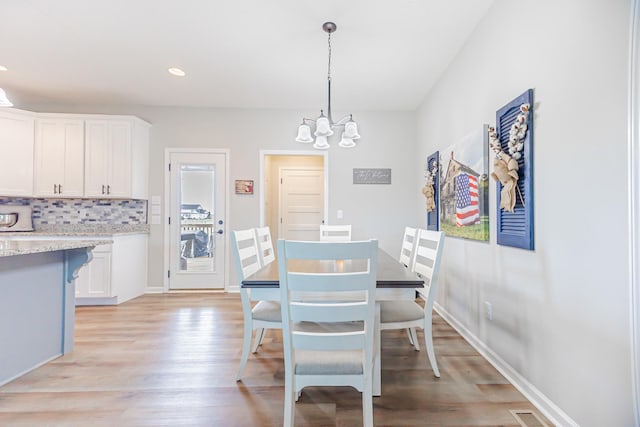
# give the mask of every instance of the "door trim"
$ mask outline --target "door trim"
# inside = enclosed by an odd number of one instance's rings
[[[164,181],[164,208],[163,219],[164,241],[163,251],[164,255],[163,270],[163,293],[169,293],[169,279],[164,272],[170,270],[170,228],[168,222],[169,214],[171,209],[170,194],[170,173],[168,169],[171,154],[180,153],[192,153],[221,154],[225,154],[225,180],[226,184],[225,199],[225,219],[226,221],[225,230],[229,230],[228,226],[230,215],[230,173],[229,169],[230,159],[230,149],[188,148],[165,148],[164,164],[163,164],[165,180]],[[229,244],[228,233],[225,231],[224,238],[225,245],[224,258],[224,292],[227,292],[229,287]]]
[[[640,119],[638,115],[640,111],[640,1],[632,0],[629,37],[629,81],[628,114],[628,166],[629,192],[628,196],[630,212],[629,225],[629,281],[631,345],[632,391],[635,421],[636,425],[640,424],[640,265],[640,147]]]
[[[259,194],[259,220],[260,226],[265,226],[265,213],[264,209],[265,203],[265,194],[264,190],[265,186],[265,167],[264,165],[266,156],[323,156],[324,172],[324,199],[323,216],[325,220],[328,218],[328,192],[329,194],[328,177],[329,161],[328,152],[324,151],[306,150],[260,150],[259,181],[259,186],[258,190]]]

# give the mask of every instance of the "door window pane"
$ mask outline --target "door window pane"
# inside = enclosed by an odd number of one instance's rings
[[[209,164],[182,164],[180,171],[180,259],[179,268],[180,272],[213,272],[215,268],[215,234],[214,213],[215,165]]]

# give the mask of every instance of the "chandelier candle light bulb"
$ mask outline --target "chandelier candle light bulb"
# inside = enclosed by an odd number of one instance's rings
[[[317,149],[329,149],[328,137],[334,134],[334,128],[342,127],[343,129],[341,140],[338,145],[344,148],[352,148],[356,146],[355,140],[360,138],[358,131],[357,124],[353,119],[351,114],[342,118],[336,122],[333,121],[331,113],[331,34],[336,31],[337,27],[335,23],[331,22],[325,22],[322,27],[325,32],[328,33],[328,73],[327,77],[328,89],[328,97],[327,116],[322,109],[320,115],[317,119],[303,118],[298,130],[296,141],[302,143],[313,143],[313,147]],[[315,130],[312,138],[311,126],[307,123],[315,123]]]

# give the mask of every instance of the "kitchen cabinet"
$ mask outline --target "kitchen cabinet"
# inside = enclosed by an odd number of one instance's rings
[[[34,192],[36,196],[45,197],[84,197],[84,120],[80,119],[53,117],[43,117],[39,116],[36,120],[34,175],[35,179]]]
[[[145,293],[147,281],[147,258],[148,236],[144,234],[132,234],[128,235],[115,235],[110,237],[114,244],[97,246],[93,251],[93,260],[84,268],[80,271],[76,283],[76,305],[113,305],[122,303]]]
[[[35,113],[13,109],[1,109],[0,114],[0,196],[33,196],[33,168],[34,146],[34,131]]]
[[[81,269],[76,280],[76,285],[75,294],[76,298],[109,298],[112,296],[111,289],[111,262],[112,244],[96,246],[92,251],[92,261],[85,266],[85,268]]]
[[[85,197],[104,198],[123,198],[148,199],[148,142],[149,136],[148,125],[140,120],[135,118],[120,117],[104,119],[86,119],[85,124]]]

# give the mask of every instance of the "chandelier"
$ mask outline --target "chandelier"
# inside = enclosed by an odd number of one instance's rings
[[[6,94],[2,88],[0,88],[0,107],[12,107],[13,105],[6,95]]]
[[[343,128],[341,140],[338,145],[345,148],[352,148],[356,146],[355,141],[360,138],[356,123],[353,119],[351,114],[346,116],[334,123],[331,112],[331,34],[336,31],[337,27],[335,23],[331,22],[327,22],[323,24],[322,28],[328,35],[328,72],[327,76],[328,92],[328,99],[327,112],[326,117],[323,109],[317,119],[303,118],[302,123],[299,127],[296,141],[302,143],[313,143],[313,147],[317,149],[329,149],[328,137],[334,134],[334,128]],[[315,130],[312,137],[311,127],[308,123],[315,123]]]

